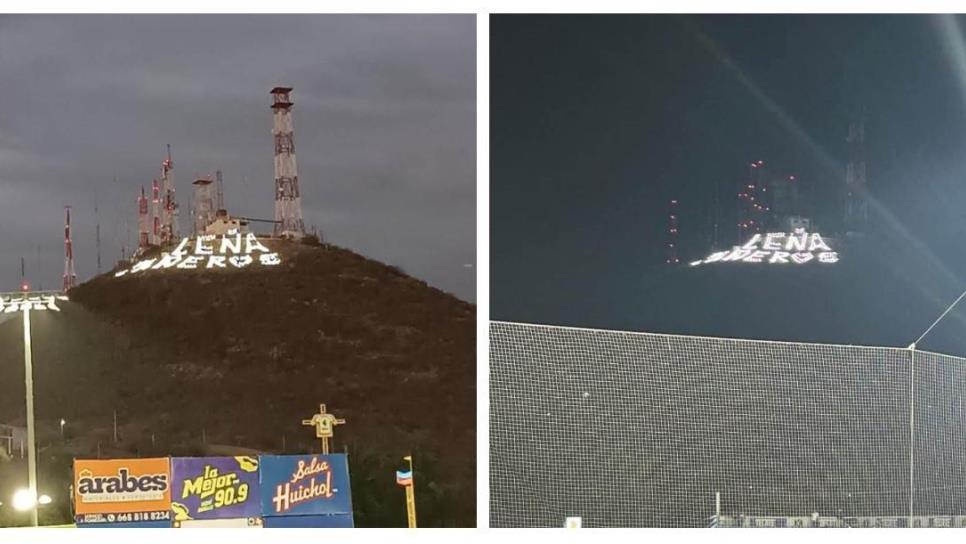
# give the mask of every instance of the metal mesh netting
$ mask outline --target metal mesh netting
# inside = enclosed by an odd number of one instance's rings
[[[966,513],[966,482],[963,391],[966,386],[966,359],[906,349],[743,340],[622,332],[496,322],[490,326],[490,510],[492,527],[561,527],[568,516],[581,516],[584,526],[703,527],[715,512],[714,495],[719,491],[723,516],[901,516],[918,515],[957,515]]]

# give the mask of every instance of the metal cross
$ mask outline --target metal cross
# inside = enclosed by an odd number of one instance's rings
[[[333,414],[327,413],[326,404],[320,404],[320,408],[319,413],[313,415],[311,419],[307,420],[302,420],[302,424],[308,426],[314,426],[316,431],[316,437],[320,439],[323,454],[330,454],[330,441],[334,435],[334,427],[337,425],[345,424],[345,420],[336,418]]]

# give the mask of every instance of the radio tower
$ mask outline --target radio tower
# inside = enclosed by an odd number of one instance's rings
[[[159,245],[161,234],[161,203],[160,188],[157,179],[152,179],[152,194],[149,220],[150,218],[149,245]]]
[[[678,214],[677,207],[678,203],[677,199],[671,199],[669,206],[667,242],[667,253],[666,264],[677,264],[680,262],[677,252],[678,221]]]
[[[160,225],[161,223],[159,245],[170,242],[178,237],[178,206],[176,202],[174,185],[171,173],[173,169],[170,144],[167,144],[167,157],[162,163],[161,173],[162,173],[160,190],[163,200],[161,208]]]
[[[194,233],[199,236],[204,235],[208,226],[214,221],[216,209],[212,193],[212,180],[206,177],[200,178],[192,183],[195,188],[194,203],[195,216]]]
[[[65,206],[65,264],[63,280],[63,291],[66,292],[74,287],[76,283],[76,276],[74,268],[70,221],[70,206]]]
[[[846,187],[844,224],[846,232],[852,232],[861,233],[864,229],[868,220],[868,212],[867,203],[863,196],[867,184],[864,142],[864,122],[860,120],[850,123],[847,140],[849,148],[849,160],[846,170]]]
[[[219,168],[216,172],[216,201],[215,206],[216,211],[219,210],[225,209],[224,201],[223,184],[222,172]]]
[[[148,199],[146,196],[143,184],[141,187],[141,193],[138,199],[138,248],[139,252],[146,250],[150,242],[150,236],[151,224],[148,213]]]
[[[274,160],[275,182],[275,215],[274,236],[281,237],[301,238],[305,234],[300,201],[300,195],[291,114],[292,103],[289,96],[292,87],[275,87],[271,92],[273,99],[273,132],[275,144]]]
[[[762,188],[764,162],[760,160],[750,163],[748,181],[741,187],[738,193],[738,220],[737,225],[738,231],[738,244],[744,243],[752,234],[761,232],[762,222],[762,216],[765,211]]]

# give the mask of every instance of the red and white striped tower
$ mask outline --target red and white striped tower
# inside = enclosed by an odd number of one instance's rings
[[[162,200],[160,210],[160,220],[159,245],[166,244],[177,238],[179,234],[178,215],[178,207],[175,196],[175,191],[172,170],[173,172],[173,164],[170,145],[167,145],[167,157],[162,161],[160,187],[160,195]]]
[[[70,206],[65,206],[65,266],[63,280],[63,291],[66,292],[71,289],[76,285],[76,275],[74,267],[70,221]]]
[[[273,99],[273,132],[275,143],[274,165],[275,177],[275,216],[274,235],[280,237],[300,238],[304,236],[304,227],[300,199],[300,194],[291,115],[292,104],[289,95],[293,88],[287,87],[275,87],[271,92]]]
[[[150,211],[150,218],[149,243],[152,245],[160,245],[161,241],[161,219],[162,211],[160,187],[156,178],[152,182],[152,195]]]

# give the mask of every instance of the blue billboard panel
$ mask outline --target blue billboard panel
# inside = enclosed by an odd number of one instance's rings
[[[171,508],[175,521],[214,519],[250,518],[261,516],[261,500],[259,492],[258,458],[249,456],[232,457],[173,458],[171,462],[172,482]]]
[[[345,514],[351,516],[352,510],[347,461],[345,454],[314,455],[260,456],[260,484],[262,501],[262,515],[267,516],[297,516],[327,514]]]
[[[265,528],[354,528],[352,514],[332,514],[327,515],[287,516],[267,517],[263,520]]]

